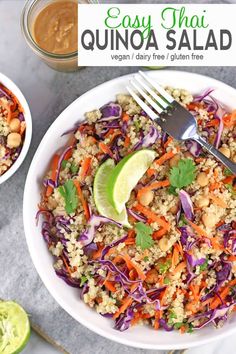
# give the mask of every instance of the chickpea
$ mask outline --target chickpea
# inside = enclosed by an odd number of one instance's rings
[[[164,237],[160,239],[159,242],[159,247],[161,251],[166,252],[170,249],[171,245],[169,241],[166,237]]]
[[[151,269],[147,272],[145,280],[148,284],[154,284],[158,282],[158,273],[156,269]]]
[[[227,147],[223,147],[223,146],[219,148],[219,151],[228,158],[230,158],[231,153],[229,148]]]
[[[189,158],[193,159],[193,155],[189,152],[185,152],[184,154],[185,158]]]
[[[207,174],[204,172],[200,172],[197,177],[197,183],[202,187],[206,186],[208,184],[209,180]]]
[[[209,204],[209,198],[208,198],[205,196],[199,196],[196,200],[195,202],[196,206],[200,208],[205,207],[207,207]]]
[[[215,215],[211,213],[206,213],[208,214],[203,214],[202,218],[203,224],[204,222],[205,227],[209,228],[213,228],[216,224],[217,223],[217,219]]]
[[[20,146],[21,142],[21,135],[18,133],[13,132],[15,133],[10,133],[7,138],[7,146],[10,148],[16,148]]]
[[[153,191],[149,190],[150,191],[147,191],[141,195],[139,199],[140,203],[144,206],[147,206],[153,201],[154,195]]]
[[[13,118],[10,122],[9,124],[10,128],[11,131],[14,132],[19,132],[20,130],[21,123],[19,119],[15,118]]]
[[[232,157],[232,160],[235,164],[236,162],[236,154]]]
[[[178,209],[178,204],[173,205],[169,210],[170,212],[171,213],[175,215],[177,213]]]
[[[177,154],[171,158],[169,162],[170,167],[172,167],[177,166],[180,159],[180,155],[178,154]]]

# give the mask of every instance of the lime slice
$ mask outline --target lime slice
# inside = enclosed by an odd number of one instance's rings
[[[95,176],[93,189],[94,191],[94,196],[95,204],[97,208],[99,213],[103,216],[107,217],[116,221],[120,223],[125,226],[130,227],[128,220],[126,209],[121,210],[121,213],[117,213],[117,212],[110,203],[108,199],[107,190],[108,181],[111,174],[115,166],[113,159],[108,159],[100,166]]]
[[[113,170],[109,178],[107,189],[109,200],[111,204],[119,214],[125,207],[125,203],[129,200],[131,192],[146,171],[150,166],[156,155],[153,150],[143,149],[128,155],[119,162]]]
[[[26,313],[22,307],[16,303],[11,301],[0,301],[0,354],[16,354],[21,352],[26,345],[29,339],[30,335],[30,323],[28,317]]]

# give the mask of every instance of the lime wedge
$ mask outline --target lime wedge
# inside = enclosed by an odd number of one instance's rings
[[[130,154],[123,158],[116,166],[111,173],[109,179],[107,189],[108,197],[111,204],[119,214],[125,207],[125,203],[129,200],[131,192],[146,171],[150,166],[156,155],[156,154],[153,150],[143,149],[136,152]]]
[[[21,352],[26,345],[29,339],[30,335],[30,323],[28,317],[26,313],[22,307],[16,303],[11,301],[0,301],[0,354],[16,354]]]
[[[94,193],[94,201],[99,213],[103,216],[107,217],[116,221],[120,223],[124,226],[130,227],[128,220],[126,209],[121,210],[121,213],[117,213],[117,212],[110,203],[108,199],[107,190],[108,181],[111,174],[115,166],[113,159],[108,159],[100,166],[95,176],[93,189]]]

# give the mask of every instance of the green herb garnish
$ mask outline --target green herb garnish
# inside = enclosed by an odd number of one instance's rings
[[[181,227],[188,224],[186,219],[184,215],[182,214],[181,214],[178,224],[179,227]]]
[[[163,282],[164,282],[165,285],[166,283],[167,285],[172,281],[170,279],[166,277],[166,279],[165,277]]]
[[[176,191],[176,187],[175,187],[171,185],[168,189],[168,193],[171,194],[172,194],[176,196],[178,196],[178,193]]]
[[[234,196],[236,193],[232,185],[230,184],[225,184],[225,186]]]
[[[74,212],[77,208],[78,204],[78,198],[76,188],[73,182],[74,181],[70,179],[63,184],[65,185],[60,186],[58,189],[65,201],[65,208],[67,213],[70,214]]]
[[[207,269],[208,263],[208,257],[203,264],[199,266],[201,272]]]
[[[80,285],[81,287],[87,282],[88,278],[86,276],[82,275],[80,279]]]
[[[143,222],[139,222],[135,225],[136,237],[136,246],[138,246],[143,250],[147,249],[153,246],[154,242],[154,241],[151,236],[153,232],[153,229],[149,226],[145,225]]]
[[[146,262],[150,261],[149,260],[148,256],[145,256],[143,260]]]
[[[72,163],[70,169],[73,174],[76,174],[78,171],[79,167],[74,163]]]
[[[163,274],[167,272],[171,265],[171,261],[169,259],[167,262],[158,264],[158,269],[161,275],[162,274]]]
[[[66,168],[68,161],[67,160],[63,160],[61,164],[61,168],[64,169]]]
[[[139,122],[138,121],[134,121],[135,128],[136,132],[139,132],[140,128]]]
[[[230,170],[226,168],[223,173],[225,176],[230,176],[234,174],[230,171]]]
[[[183,322],[178,322],[174,324],[174,328],[176,329],[180,329],[184,324]]]
[[[172,186],[180,189],[189,185],[192,183],[196,176],[196,167],[191,159],[181,159],[178,163],[178,165],[174,167],[171,168],[169,177],[171,185]]]

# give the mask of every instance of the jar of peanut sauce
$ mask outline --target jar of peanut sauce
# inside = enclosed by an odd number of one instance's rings
[[[21,18],[21,25],[24,36],[28,44],[38,57],[40,57],[47,65],[56,70],[66,72],[71,72],[79,69],[77,62],[78,60],[78,4],[79,0],[28,0],[24,7]],[[85,1],[81,1],[83,4]]]

